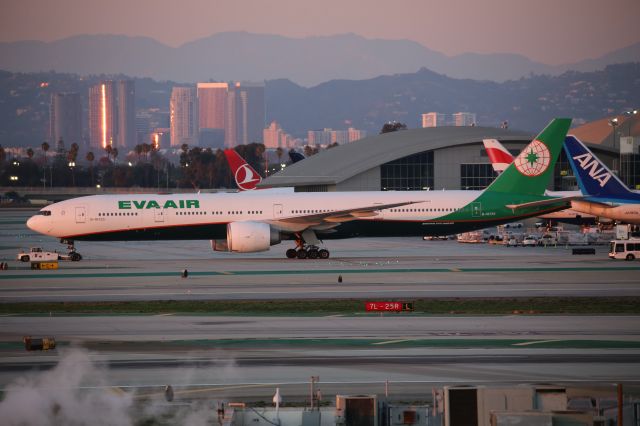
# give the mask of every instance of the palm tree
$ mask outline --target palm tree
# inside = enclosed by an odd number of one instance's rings
[[[113,148],[112,151],[111,155],[112,155],[114,162],[115,164],[116,162],[116,161],[118,154],[119,153],[117,148]]]
[[[143,143],[142,148],[142,150],[145,156],[145,161],[148,161],[148,157],[149,151],[150,153],[152,149],[152,145],[145,143]]]
[[[50,145],[45,141],[41,144],[41,148],[44,154],[45,163],[45,167],[47,163],[47,153],[50,147]]]
[[[137,144],[134,149],[135,154],[136,152],[138,162],[140,162],[140,157],[143,152],[143,144]]]
[[[277,147],[276,150],[276,154],[278,158],[278,163],[281,164],[281,159],[283,155],[284,151],[282,147]]]
[[[108,144],[104,149],[107,155],[108,160],[110,161],[111,159],[111,155],[113,151],[113,149],[112,145]]]
[[[28,148],[26,152],[27,155],[30,161],[33,158],[34,154],[34,150],[32,148]]]
[[[88,152],[86,156],[86,159],[90,164],[91,184],[93,187],[94,181],[93,166],[93,162],[95,159],[94,153],[90,151],[91,152]]]

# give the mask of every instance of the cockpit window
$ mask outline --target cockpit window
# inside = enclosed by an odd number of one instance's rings
[[[51,215],[51,211],[46,210],[42,210],[38,212],[38,215],[49,216]]]

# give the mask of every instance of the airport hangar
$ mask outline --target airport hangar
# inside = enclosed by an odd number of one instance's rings
[[[483,145],[482,139],[497,139],[515,156],[536,136],[522,131],[484,127],[455,127],[451,126],[403,130],[373,136],[325,150],[300,162],[288,166],[283,170],[265,179],[259,187],[294,187],[297,192],[408,190],[451,190],[456,189],[479,190],[489,185],[496,177]],[[563,150],[562,155],[556,166],[553,183],[548,188],[554,190],[577,190],[576,182]],[[615,150],[606,146],[587,143],[591,150],[610,167],[618,154]]]

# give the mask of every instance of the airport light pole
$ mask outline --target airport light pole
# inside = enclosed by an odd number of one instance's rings
[[[613,147],[615,150],[616,146],[616,131],[617,127],[620,123],[617,117],[613,117],[615,118],[610,119],[608,124],[612,127],[613,131],[612,130],[613,142]],[[618,164],[617,167],[613,167],[619,172],[617,172],[618,176],[620,175],[621,163],[621,156],[619,152]],[[618,151],[620,151],[619,147],[618,146]]]
[[[625,113],[623,113],[629,117],[624,121],[627,122],[628,122],[627,129],[628,131],[627,136],[631,136],[631,122],[634,116],[638,114],[638,110],[636,109],[632,109],[634,110],[625,111]]]

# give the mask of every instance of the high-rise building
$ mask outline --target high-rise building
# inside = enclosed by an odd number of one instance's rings
[[[227,113],[225,131],[225,146],[230,147],[257,142],[262,142],[263,132],[265,125],[265,108],[264,83],[254,83],[236,82],[228,89],[227,104]]]
[[[422,128],[445,126],[445,114],[434,112],[430,112],[428,113],[422,114]]]
[[[199,145],[205,147],[220,148],[224,147],[227,109],[228,87],[228,83],[198,83],[197,87],[199,126]]]
[[[116,91],[114,81],[104,81],[89,88],[89,139],[91,147],[103,149],[108,145],[113,145],[117,136],[118,122],[117,123]]]
[[[117,147],[133,147],[136,143],[136,123],[135,100],[135,82],[132,80],[122,80],[117,82],[117,104],[118,118]]]
[[[171,147],[178,147],[183,144],[187,144],[191,146],[198,146],[198,103],[195,88],[189,87],[173,87],[170,100],[170,121],[171,143]]]
[[[82,112],[81,99],[79,93],[55,93],[51,95],[50,112],[50,123],[49,140],[53,143],[63,140],[69,147],[73,142],[81,146],[82,144]]]
[[[474,113],[463,112],[453,113],[453,119],[454,125],[459,127],[470,126],[476,126],[476,114]]]
[[[228,83],[197,83],[197,90],[199,113],[199,128],[216,129],[224,129],[226,122],[225,118],[226,116],[228,89]]]

